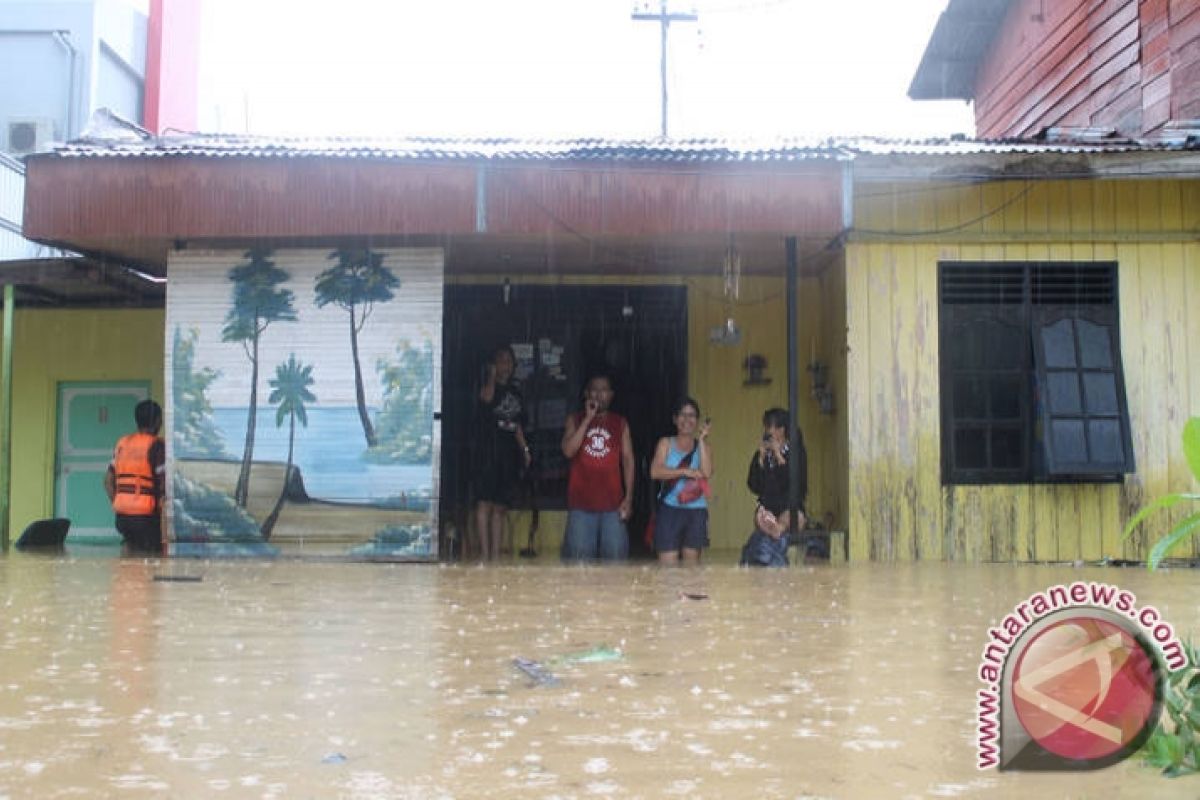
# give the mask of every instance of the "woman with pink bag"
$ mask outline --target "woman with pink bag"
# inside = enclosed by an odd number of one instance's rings
[[[711,420],[705,419],[701,425],[699,405],[692,397],[685,397],[676,404],[673,419],[676,429],[676,436],[659,439],[649,473],[652,478],[662,482],[655,518],[653,545],[660,564],[695,564],[699,562],[701,550],[708,545],[708,512],[707,508],[708,482],[713,473],[713,459],[707,439]]]

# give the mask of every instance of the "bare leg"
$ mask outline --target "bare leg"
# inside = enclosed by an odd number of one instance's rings
[[[679,553],[676,551],[665,551],[657,553],[658,563],[661,565],[673,565],[677,563],[679,559]]]
[[[500,556],[500,548],[504,533],[507,511],[507,507],[499,505],[493,504],[491,508],[490,542],[491,550],[489,554],[489,560],[498,560]]]
[[[684,565],[694,566],[699,564],[701,551],[696,549],[686,548],[686,547],[682,549],[682,561]]]
[[[479,543],[479,556],[480,560],[487,560],[489,551],[489,530],[492,504],[485,501],[481,501],[477,504],[476,511],[476,521],[475,519],[476,538]]]

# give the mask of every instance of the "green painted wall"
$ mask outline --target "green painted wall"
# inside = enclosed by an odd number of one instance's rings
[[[14,542],[28,522],[53,515],[53,505],[57,386],[60,381],[150,381],[153,398],[162,403],[164,351],[164,311],[156,309],[70,310],[39,310],[16,309],[14,322],[13,374],[12,505],[9,521]]]

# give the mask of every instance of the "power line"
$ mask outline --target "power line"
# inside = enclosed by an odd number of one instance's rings
[[[706,2],[701,4],[703,11],[707,14],[736,14],[751,13],[768,10],[781,6],[793,4],[797,0],[751,0],[747,2],[733,2],[721,5],[711,6]]]

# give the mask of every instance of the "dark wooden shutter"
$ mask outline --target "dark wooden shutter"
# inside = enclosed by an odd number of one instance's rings
[[[1049,477],[1111,475],[1134,471],[1134,461],[1117,331],[1116,308],[1111,305],[1047,305],[1033,307],[1035,378],[1038,392],[1046,473]]]
[[[943,481],[949,483],[997,483],[1026,481],[1030,473],[1030,443],[1028,433],[1031,418],[1029,376],[1030,370],[1028,320],[1025,302],[1025,270],[1023,264],[947,263],[940,267],[941,318],[940,323]]]

